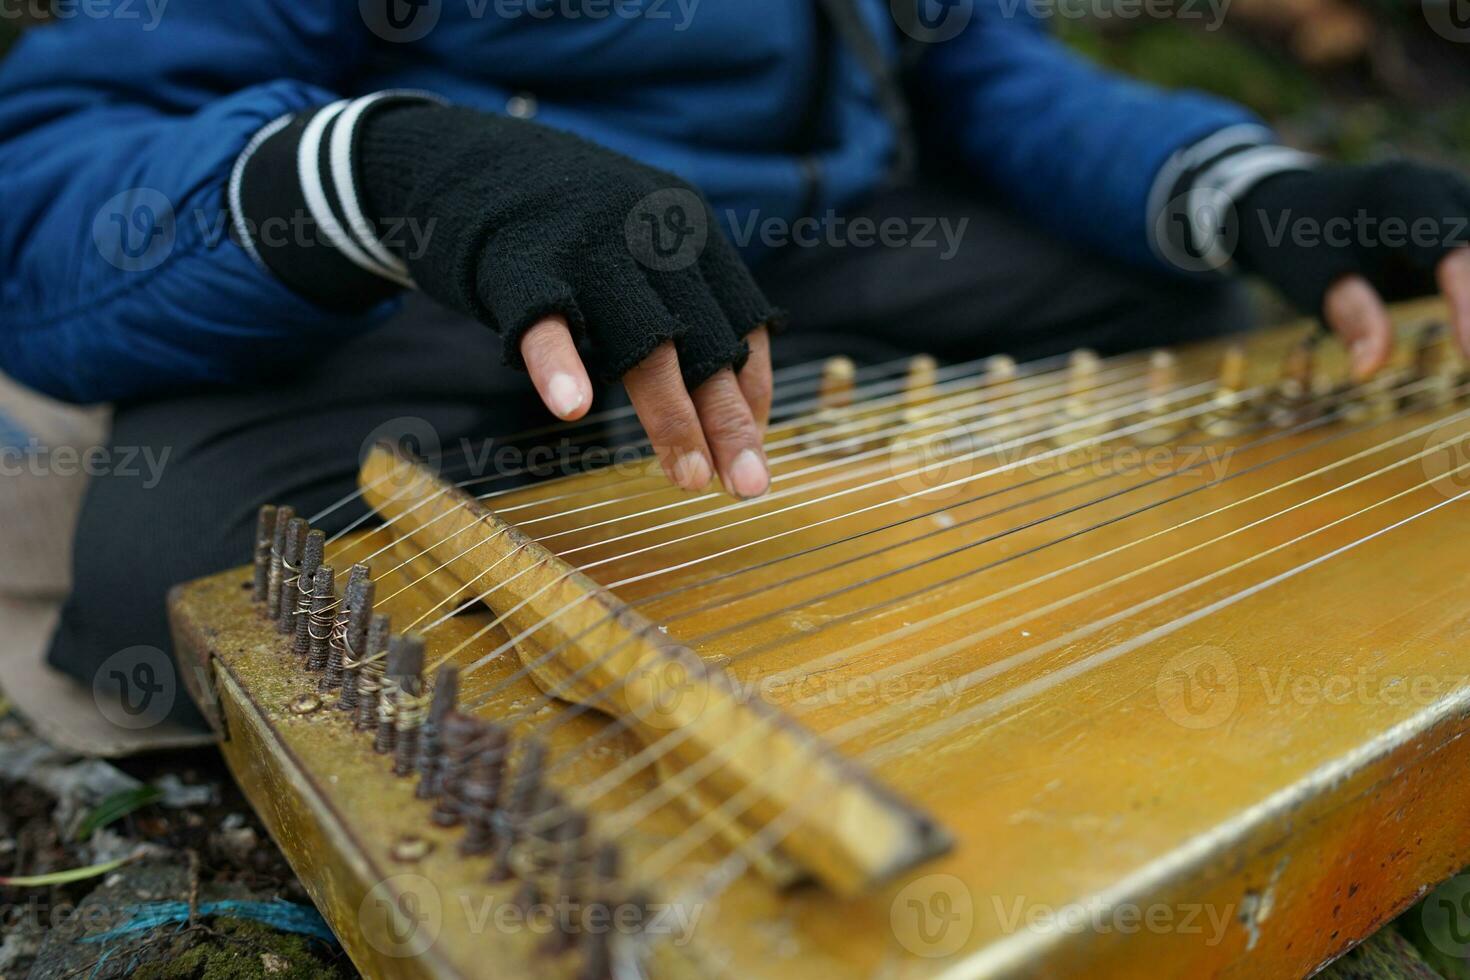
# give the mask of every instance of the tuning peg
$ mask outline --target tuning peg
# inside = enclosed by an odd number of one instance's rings
[[[1271,421],[1279,427],[1286,428],[1299,424],[1314,415],[1320,413],[1320,407],[1314,412],[1313,407],[1318,391],[1316,365],[1317,337],[1314,335],[1293,346],[1288,352],[1283,363],[1282,373],[1273,397],[1271,412]]]
[[[1174,354],[1165,350],[1156,350],[1151,354],[1146,382],[1148,398],[1143,420],[1155,423],[1134,435],[1133,440],[1139,444],[1149,446],[1160,445],[1174,440],[1184,429],[1184,423],[1179,420],[1168,422],[1158,421],[1169,415],[1174,408],[1169,398],[1178,386],[1178,362]]]
[[[846,357],[831,357],[824,363],[819,390],[819,406],[824,409],[840,409],[849,407],[853,404],[856,370],[856,366],[852,360]]]
[[[1424,385],[1422,393],[1416,396],[1415,401],[1435,406],[1447,405],[1454,401],[1462,378],[1463,367],[1450,330],[1443,323],[1430,323],[1417,333],[1414,351],[1414,374]]]
[[[910,360],[905,381],[905,408],[902,414],[902,418],[906,426],[918,425],[933,414],[927,405],[934,397],[933,391],[937,382],[938,364],[937,360],[927,355],[917,355]]]
[[[1097,420],[1095,393],[1101,368],[1101,358],[1091,349],[1078,349],[1069,356],[1065,400],[1053,424],[1060,429],[1050,440],[1057,445],[1071,444],[1106,431],[1108,424]]]
[[[1248,429],[1254,420],[1247,393],[1248,359],[1244,347],[1237,344],[1229,346],[1222,356],[1216,390],[1212,400],[1212,409],[1201,421],[1201,428],[1208,433],[1219,436],[1229,436],[1238,434]]]
[[[271,559],[271,546],[273,541],[277,508],[273,505],[263,505],[258,512],[253,554],[252,600],[257,603],[266,603],[270,581]]]
[[[292,607],[293,629],[292,653],[300,661],[309,655],[310,639],[309,633],[311,600],[316,571],[321,566],[324,556],[325,536],[322,530],[310,530],[306,537],[299,568],[296,574],[297,583],[294,595],[288,597]],[[284,596],[282,602],[289,601]]]
[[[910,359],[905,383],[906,398],[911,402],[922,401],[931,396],[932,390],[936,384],[939,367],[937,360],[930,355],[919,355]]]
[[[286,542],[290,523],[296,517],[293,508],[286,506],[276,508],[270,555],[269,577],[266,597],[268,618],[275,621],[280,615],[280,604],[281,584],[284,572],[283,565]]]
[[[303,549],[309,526],[304,519],[297,517],[290,520],[287,527],[282,553],[282,568],[276,605],[278,610],[277,629],[279,633],[294,636],[297,606],[298,585]]]

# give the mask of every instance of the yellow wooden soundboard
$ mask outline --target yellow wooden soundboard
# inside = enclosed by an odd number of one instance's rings
[[[369,498],[409,536],[386,564],[426,551],[379,583],[380,608],[402,623],[482,588],[508,537],[467,554],[432,517],[517,529],[568,561],[709,665],[857,765],[879,794],[934,822],[937,845],[892,875],[837,888],[800,847],[780,860],[818,881],[780,886],[781,869],[747,870],[715,899],[672,908],[640,966],[652,976],[813,977],[1302,977],[1332,959],[1470,861],[1470,739],[1470,550],[1462,545],[1470,504],[1470,405],[1462,386],[1420,385],[1403,361],[1403,399],[1385,408],[1382,390],[1322,398],[1344,412],[1317,425],[1280,417],[1241,427],[1213,410],[1170,432],[1139,424],[1121,441],[1115,427],[1147,417],[1128,405],[1106,431],[1080,424],[986,470],[939,467],[905,484],[913,462],[980,456],[975,443],[890,443],[880,458],[909,496],[889,509],[862,510],[892,491],[840,470],[799,518],[783,519],[781,497],[736,513],[724,497],[684,524],[626,516],[680,500],[673,489],[614,504],[636,475],[598,471],[472,503],[394,453],[375,453],[364,469]],[[547,928],[516,905],[517,882],[489,883],[487,860],[457,854],[458,831],[431,824],[430,807],[315,689],[250,599],[248,568],[180,587],[170,601],[178,651],[197,666],[192,685],[220,723],[229,764],[360,969],[370,977],[577,976],[586,966],[576,951],[547,952]],[[697,811],[667,805],[618,838],[625,871],[653,868],[658,895],[691,895],[732,850],[718,834],[669,863],[667,848],[698,821]],[[545,613],[538,570],[427,635],[429,661],[502,619],[453,658],[464,669]],[[641,751],[648,734],[621,730],[579,754],[610,722],[592,711],[550,734],[557,783],[573,795]],[[531,638],[461,680],[460,704],[489,719],[513,718],[542,691],[520,668],[556,645]],[[1244,390],[1271,389],[1302,327],[1251,337]],[[1175,388],[1209,408],[1223,344],[1180,350]],[[1109,378],[1141,380],[1151,364],[1147,355],[1101,362],[1088,412],[1106,417]],[[661,773],[642,770],[591,810],[633,807],[659,791]],[[598,519],[633,521],[630,539],[617,543],[561,502],[609,500]],[[329,551],[340,569],[383,544],[367,534]],[[747,513],[790,533],[752,546]],[[921,436],[954,415],[950,409],[908,419]],[[744,577],[739,569],[805,549],[812,553]],[[1407,328],[1438,310],[1422,306],[1398,311]],[[1335,352],[1322,350],[1321,375],[1341,378]],[[628,541],[671,544],[627,559]],[[1103,454],[1068,448],[1099,433]],[[659,570],[687,562],[698,566],[671,579]],[[773,763],[769,779],[801,778]]]

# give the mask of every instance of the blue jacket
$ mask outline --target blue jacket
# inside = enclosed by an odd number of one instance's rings
[[[815,3],[798,0],[391,0],[419,19],[367,24],[374,0],[101,0],[106,16],[75,16],[29,31],[0,66],[0,169],[7,190],[0,218],[0,368],[41,391],[76,402],[146,396],[184,385],[246,382],[268,376],[274,366],[369,328],[390,310],[353,318],[325,313],[272,279],[228,236],[222,191],[238,153],[259,129],[284,113],[392,86],[430,90],[462,104],[499,112],[533,97],[539,122],[576,132],[688,179],[706,191],[719,215],[794,218],[848,205],[882,181],[894,136],[855,51],[839,45],[828,62],[826,120],[835,137],[820,157],[821,199],[805,201],[802,160],[792,152],[818,81]],[[1022,0],[960,0],[954,9],[973,18],[954,39],[927,45],[915,73],[914,110],[926,140],[946,145],[984,185],[1038,220],[1118,257],[1149,262],[1147,195],[1164,162],[1182,147],[1251,117],[1239,108],[1197,94],[1167,94],[1105,73],[1071,54],[1047,35]],[[887,0],[858,0],[891,60],[900,48]]]

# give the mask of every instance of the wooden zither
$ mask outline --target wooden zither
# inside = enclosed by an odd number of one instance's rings
[[[782,370],[766,441],[773,486],[756,501],[671,488],[628,412],[418,458],[389,443],[366,452],[357,493],[314,516],[264,507],[250,565],[175,589],[170,606],[187,682],[220,730],[229,763],[360,969],[371,977],[1266,977],[1307,975],[1470,861],[1470,684],[1464,675],[1470,628],[1470,380],[1435,306],[1399,310],[1399,359],[1371,381],[1351,381],[1334,344],[1301,327],[1167,351],[941,365],[926,357],[859,368],[841,360]]]

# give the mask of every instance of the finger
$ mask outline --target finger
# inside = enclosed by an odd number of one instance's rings
[[[1365,278],[1354,275],[1339,280],[1327,293],[1323,307],[1329,327],[1338,334],[1349,349],[1352,374],[1358,381],[1367,380],[1387,363],[1392,350],[1393,332],[1390,317],[1382,299]]]
[[[731,494],[743,498],[757,497],[765,493],[770,483],[769,471],[761,445],[761,433],[745,395],[732,370],[726,368],[717,372],[694,391],[693,398],[707,442],[712,451],[724,485]]]
[[[767,328],[759,327],[746,338],[750,353],[746,363],[738,375],[739,386],[757,424],[763,433],[768,423],[773,394],[770,342]]]
[[[672,343],[665,342],[623,376],[624,384],[665,472],[676,485],[691,491],[701,491],[709,485],[713,472],[699,417],[684,385],[677,355]]]
[[[1470,358],[1470,247],[1461,247],[1447,255],[1438,265],[1436,270],[1439,287],[1450,307],[1452,319],[1461,350]]]
[[[574,420],[586,415],[592,400],[592,388],[586,371],[572,338],[566,318],[558,315],[543,319],[525,332],[520,343],[521,354],[540,397],[550,411],[563,420]]]

